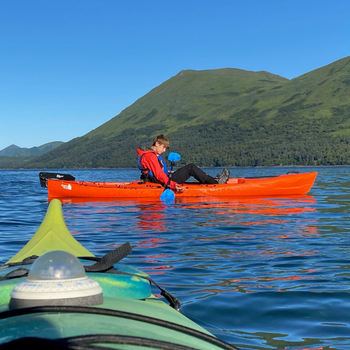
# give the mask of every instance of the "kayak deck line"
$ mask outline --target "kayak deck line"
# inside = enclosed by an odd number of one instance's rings
[[[237,348],[209,334],[175,323],[152,317],[123,311],[106,309],[95,307],[73,306],[42,306],[38,307],[33,307],[0,312],[0,319],[7,319],[13,317],[17,317],[21,315],[26,315],[38,313],[75,313],[99,315],[121,318],[125,318],[145,323],[152,324],[169,329],[173,330],[199,338],[214,344],[220,346],[224,349],[233,350],[237,350]],[[101,336],[107,336],[105,333]]]

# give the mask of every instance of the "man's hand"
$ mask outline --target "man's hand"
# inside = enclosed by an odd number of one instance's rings
[[[182,191],[183,193],[185,189],[186,188],[179,185],[177,183],[175,187],[176,192],[182,193]]]

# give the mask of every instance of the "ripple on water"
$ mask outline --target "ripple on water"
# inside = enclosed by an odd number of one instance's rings
[[[234,344],[243,349],[333,349],[350,349],[349,319],[350,303],[349,297],[350,273],[348,234],[349,230],[350,183],[347,168],[318,168],[299,171],[320,171],[315,185],[307,196],[288,198],[253,198],[187,202],[182,200],[168,206],[157,202],[120,201],[79,203],[67,202],[62,206],[67,225],[77,240],[97,255],[101,255],[127,241],[133,246],[133,253],[122,261],[143,270],[183,302],[182,312],[202,325],[219,337]],[[4,262],[17,252],[36,230],[45,215],[47,207],[47,192],[39,186],[38,171],[0,171],[2,190],[0,196],[0,235],[1,261]],[[108,170],[75,170],[67,171],[82,180],[117,180],[124,181],[138,176],[136,169]],[[292,169],[257,168],[253,169],[231,169],[232,174],[259,176],[282,173]],[[207,171],[216,173],[216,168]]]

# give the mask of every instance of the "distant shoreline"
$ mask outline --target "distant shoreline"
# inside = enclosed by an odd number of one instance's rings
[[[55,171],[66,172],[80,170],[137,170],[136,166],[135,168],[69,168],[65,169],[61,168],[40,168],[26,169],[22,168],[14,169],[8,168],[0,169],[0,171]],[[229,169],[253,169],[276,168],[335,168],[333,167],[340,168],[346,168],[350,167],[350,165],[284,165],[280,166],[258,166],[254,167],[246,166],[239,167],[231,166],[225,166]],[[220,169],[225,168],[224,166],[218,167],[202,166],[201,169]],[[174,167],[179,169],[181,167]]]

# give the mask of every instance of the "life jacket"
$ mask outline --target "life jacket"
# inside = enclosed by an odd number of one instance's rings
[[[147,153],[153,153],[157,156],[159,164],[163,170],[163,172],[167,175],[168,175],[168,171],[167,166],[163,157],[162,156],[162,155],[156,153],[152,150],[143,150],[141,147],[140,149],[139,147],[138,152],[140,154],[138,157],[138,167],[143,175],[149,175],[155,178],[152,172],[148,169],[143,167],[141,163],[143,155]],[[142,153],[140,152],[141,150],[142,152]]]

